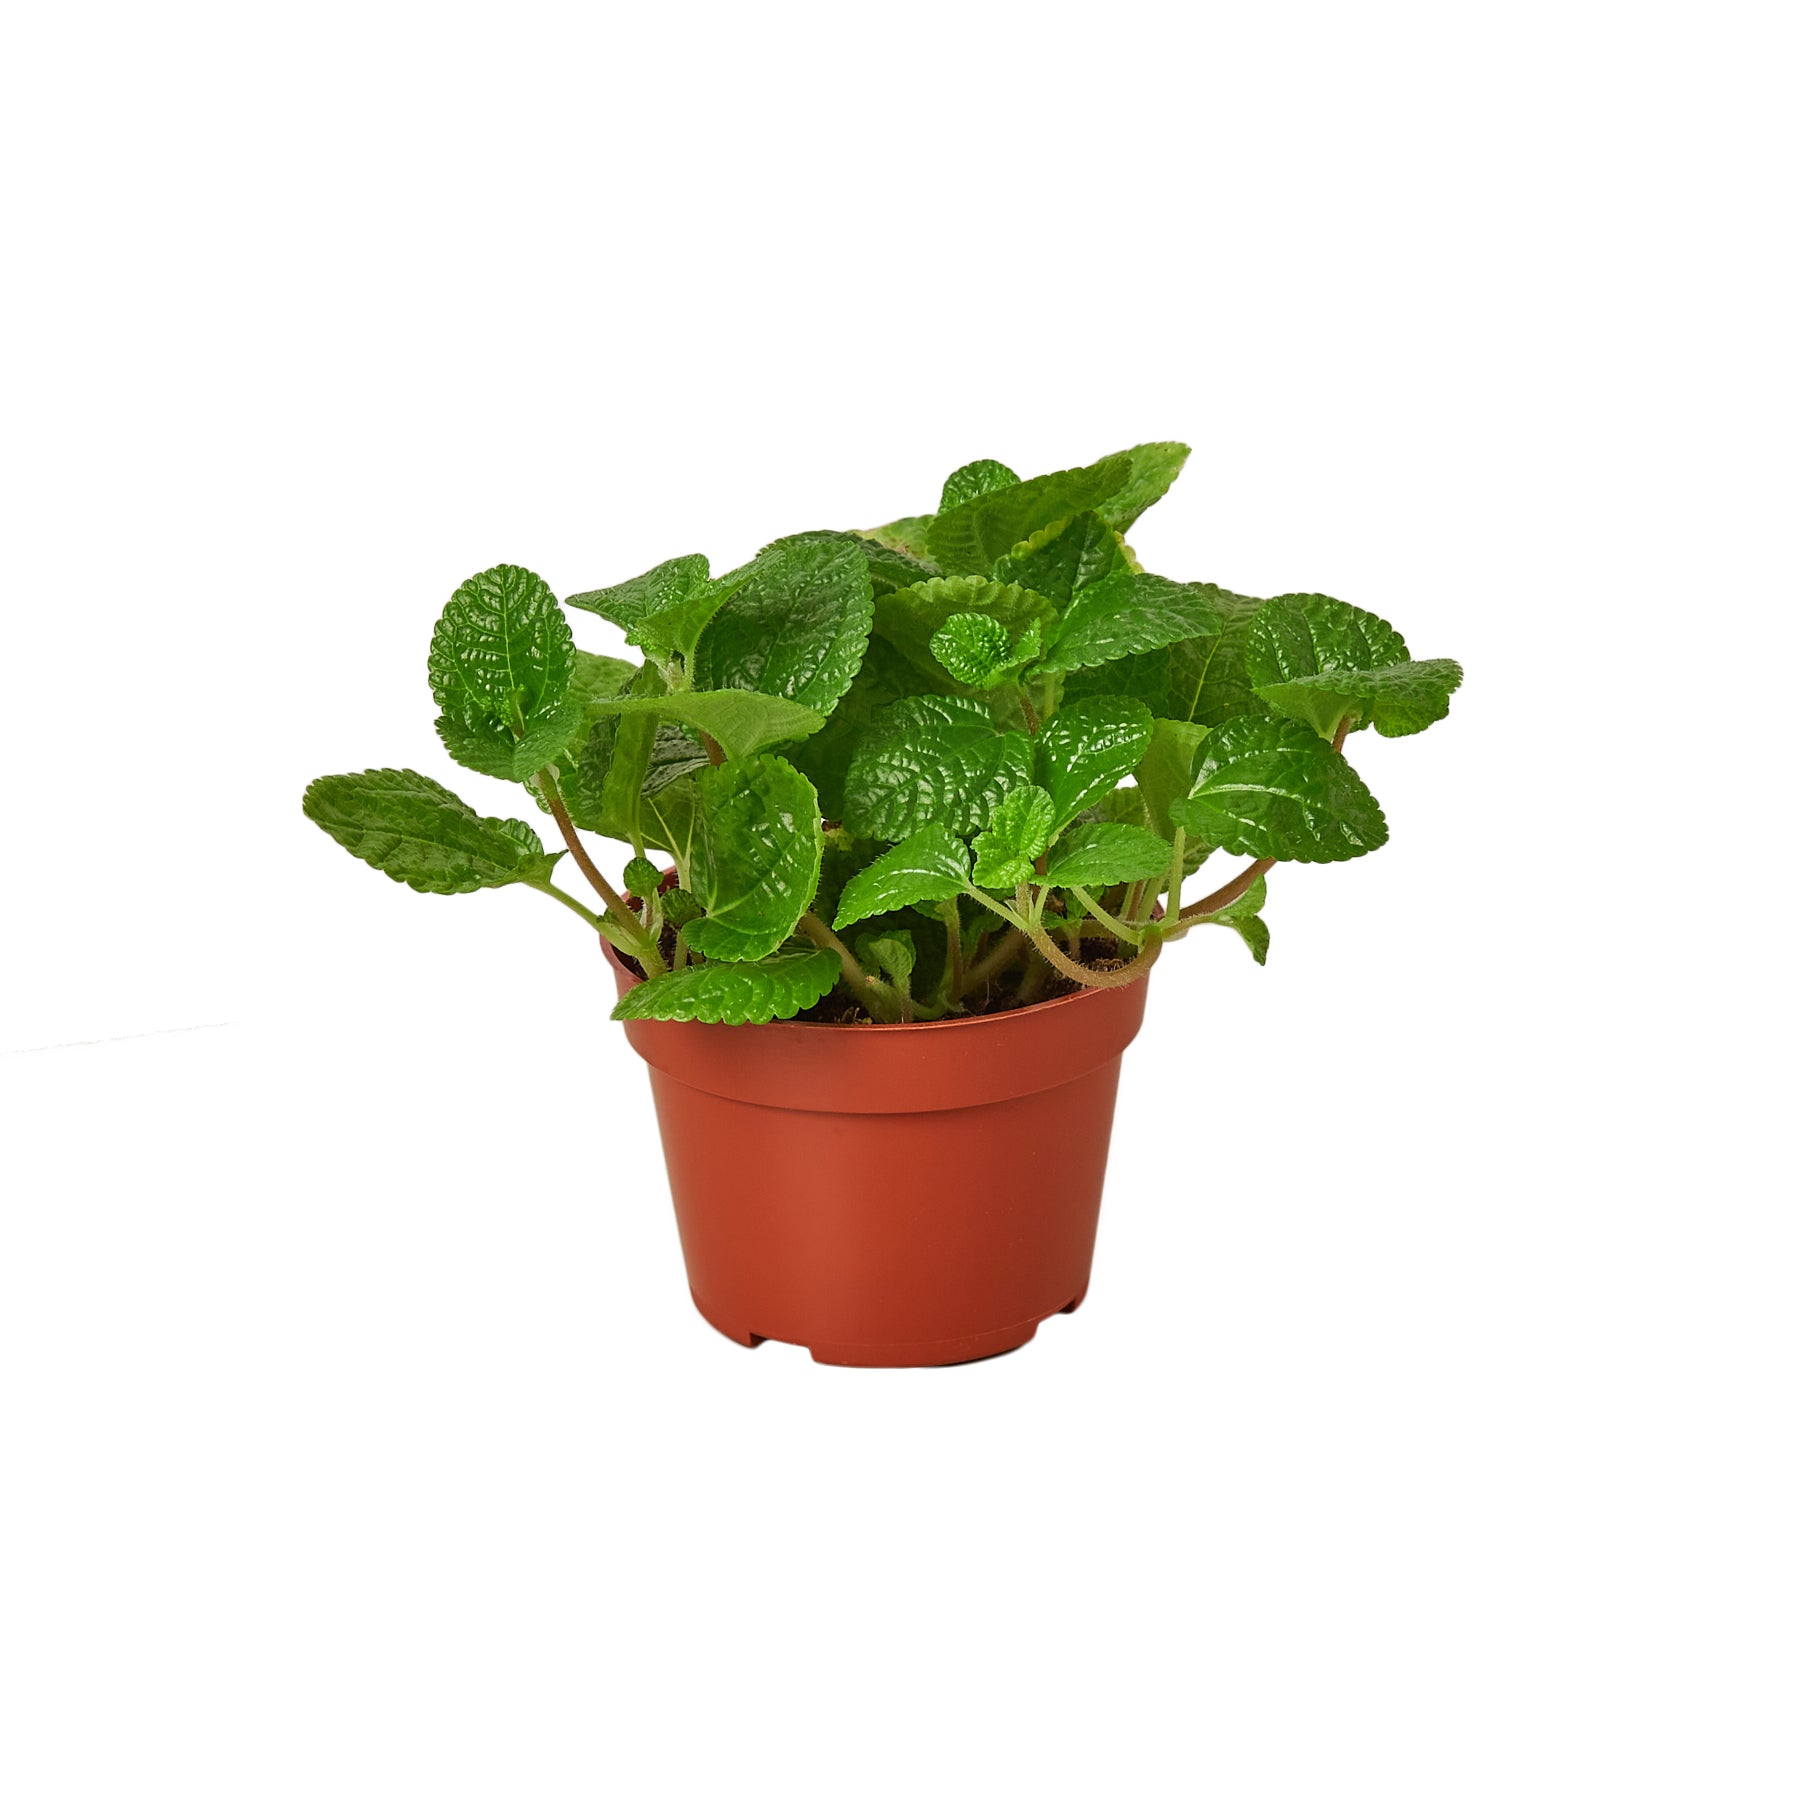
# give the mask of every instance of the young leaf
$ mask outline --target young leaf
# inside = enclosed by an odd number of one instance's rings
[[[629,633],[646,617],[689,597],[706,585],[709,575],[708,557],[699,554],[672,558],[641,575],[614,586],[569,595],[566,605],[593,612]]]
[[[1074,826],[1058,840],[1048,857],[1043,881],[1051,885],[1099,889],[1121,883],[1152,879],[1168,872],[1172,853],[1169,843],[1150,831],[1122,823],[1091,823]]]
[[[1019,640],[1034,627],[1046,634],[1056,623],[1057,610],[1049,598],[1027,589],[982,578],[964,576],[931,579],[883,596],[875,603],[874,630],[918,667],[934,675],[942,675],[933,642],[952,616],[975,615],[990,617],[1007,632],[1009,640]]]
[[[473,577],[457,589],[441,615],[433,635],[429,659],[430,684],[441,714],[437,730],[451,756],[466,767],[506,779],[526,781],[568,748],[580,722],[580,705],[572,687],[576,653],[567,620],[548,586],[530,570],[502,564]]]
[[[1152,740],[1134,773],[1137,790],[1143,797],[1151,827],[1166,838],[1172,838],[1175,828],[1168,812],[1172,803],[1188,796],[1193,786],[1193,771],[1199,744],[1207,735],[1207,728],[1180,720],[1155,719]]]
[[[938,823],[913,834],[863,868],[844,885],[833,926],[839,931],[866,918],[905,907],[934,903],[961,893],[968,878],[969,854],[963,843],[945,826]]]
[[[995,580],[1016,584],[1042,594],[1063,606],[1080,590],[1128,567],[1117,533],[1094,512],[1089,511],[1045,527],[1031,535],[995,564]]]
[[[974,839],[975,862],[972,879],[976,886],[993,889],[1008,889],[1035,878],[1035,866],[1049,842],[1055,822],[1055,810],[1051,795],[1035,785],[1014,790],[995,808],[990,826]]]
[[[1018,485],[1019,477],[1004,464],[990,459],[982,459],[965,464],[950,475],[944,483],[939,508],[942,513],[987,494]]]
[[[845,779],[844,823],[855,835],[887,841],[901,840],[931,824],[942,824],[960,836],[986,826],[995,804],[1011,790],[1031,781],[1033,747],[1023,733],[1000,732],[980,702],[953,696],[923,695],[893,703],[874,715],[851,760]]]
[[[1190,455],[1189,447],[1176,441],[1141,444],[1124,454],[1130,459],[1130,476],[1123,486],[1097,509],[1104,520],[1121,533],[1129,530],[1139,517],[1168,491]]]
[[[656,894],[660,886],[662,873],[650,860],[642,856],[635,856],[628,861],[623,874],[623,883],[626,893],[643,900],[648,900]]]
[[[1102,581],[1078,592],[1042,665],[1046,671],[1069,670],[1105,664],[1139,653],[1163,648],[1178,641],[1218,634],[1223,622],[1213,602],[1219,590],[1204,583],[1179,584],[1156,575],[1134,574],[1121,567]]]
[[[685,882],[705,908],[707,916],[687,926],[683,935],[692,949],[709,958],[748,962],[768,955],[789,937],[811,902],[818,883],[824,844],[816,794],[810,783],[781,758],[764,754],[705,770],[694,778],[698,815],[690,867]]]
[[[779,541],[764,548],[747,568],[744,581],[701,635],[690,665],[695,688],[748,690],[787,699],[827,717],[848,689],[863,658],[873,616],[869,565],[858,544],[834,534]]]
[[[1060,471],[985,493],[940,513],[931,527],[929,538],[933,559],[951,573],[987,574],[1001,556],[1043,527],[1091,509],[1119,492],[1131,478],[1131,458],[1122,454],[1085,468]]]
[[[826,722],[821,714],[778,696],[735,689],[711,691],[688,691],[651,696],[624,696],[595,703],[599,712],[648,713],[687,725],[712,737],[729,759],[743,758],[769,746],[809,736]]]
[[[1283,595],[1264,604],[1247,636],[1245,669],[1258,697],[1275,711],[1308,724],[1329,740],[1347,717],[1355,730],[1371,722],[1384,737],[1420,732],[1447,714],[1450,696],[1463,678],[1459,665],[1446,659],[1410,662],[1402,635],[1375,615],[1323,595]]]
[[[1344,861],[1381,847],[1388,832],[1379,804],[1346,760],[1308,728],[1285,718],[1238,718],[1213,729],[1200,745],[1194,784],[1188,797],[1171,803],[1171,820],[1210,844],[1236,854],[1305,862]]]
[[[1096,696],[1061,707],[1035,739],[1037,781],[1053,801],[1054,825],[1058,830],[1132,772],[1149,746],[1153,732],[1153,718],[1141,702],[1120,697]]]
[[[307,787],[303,801],[304,814],[355,856],[419,892],[455,894],[522,881],[538,885],[546,883],[558,856],[546,853],[536,833],[525,822],[484,818],[442,785],[410,770],[383,769],[319,778]]]
[[[859,935],[855,947],[856,959],[866,967],[872,965],[888,978],[902,994],[910,994],[910,980],[917,962],[917,949],[911,932],[901,927],[878,932]]]
[[[708,962],[637,984],[620,1000],[611,1015],[614,1020],[696,1021],[718,1024],[760,1024],[790,1018],[821,1000],[833,987],[841,970],[838,958],[830,951],[793,949],[757,962]]]
[[[964,685],[984,690],[1004,682],[1037,656],[1042,645],[1037,624],[1028,624],[1016,643],[1004,624],[990,614],[968,612],[951,614],[930,640],[931,653],[949,674]]]

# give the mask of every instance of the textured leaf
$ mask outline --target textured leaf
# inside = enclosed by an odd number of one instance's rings
[[[1041,528],[1094,508],[1124,487],[1131,475],[1130,458],[1121,454],[1086,468],[1060,471],[989,492],[940,513],[929,531],[932,558],[951,573],[986,574],[996,561]]]
[[[471,578],[456,590],[434,629],[429,658],[430,684],[440,711],[438,730],[448,752],[464,766],[505,779],[528,780],[570,745],[580,721],[580,704],[572,688],[576,654],[567,620],[549,587],[530,570],[502,564]]]
[[[1257,614],[1245,647],[1245,671],[1259,698],[1279,714],[1304,721],[1329,740],[1347,717],[1355,730],[1371,722],[1386,737],[1420,732],[1447,714],[1450,696],[1460,684],[1463,671],[1452,661],[1411,662],[1402,635],[1375,615],[1323,595],[1287,595],[1268,601]]]
[[[1217,725],[1232,717],[1265,714],[1266,708],[1256,696],[1245,665],[1248,636],[1263,600],[1214,588],[1211,598],[1220,620],[1220,633],[1171,646],[1169,666],[1170,690],[1165,714],[1208,726]]]
[[[930,648],[936,660],[959,682],[978,689],[990,688],[1008,680],[1040,653],[1042,636],[1036,623],[1027,626],[1017,642],[1001,621],[988,613],[953,613],[930,639]]]
[[[584,828],[633,843],[639,831],[640,795],[659,730],[655,716],[647,711],[624,714],[606,713],[592,726],[579,757],[579,784],[591,812],[580,821]],[[662,676],[652,664],[638,670],[627,691],[634,696],[658,695],[666,689]]]
[[[1069,670],[1106,664],[1138,653],[1163,648],[1184,639],[1217,634],[1223,622],[1213,603],[1218,590],[1207,584],[1179,584],[1157,575],[1133,574],[1121,568],[1107,578],[1078,592],[1042,665],[1046,671]]]
[[[691,864],[685,882],[706,909],[706,917],[686,927],[683,934],[692,949],[710,958],[744,962],[768,955],[786,940],[811,902],[819,880],[823,843],[816,793],[811,784],[782,758],[765,754],[711,768],[694,777],[699,809]]]
[[[1073,826],[1058,841],[1048,857],[1044,880],[1051,885],[1097,889],[1117,884],[1151,879],[1168,872],[1172,853],[1170,845],[1154,833],[1123,823],[1091,823]]]
[[[930,531],[936,515],[920,515],[900,519],[858,534],[881,546],[921,560],[930,560]]]
[[[753,963],[711,962],[644,981],[628,991],[611,1013],[614,1020],[659,1020],[724,1024],[759,1024],[792,1017],[823,999],[835,984],[841,968],[837,957],[829,951],[794,949]]]
[[[875,713],[895,701],[928,692],[939,692],[950,683],[942,669],[931,675],[915,667],[884,639],[872,637],[864,661],[851,687],[820,732],[783,752],[816,786],[825,818],[842,819],[845,809],[845,783],[849,766]]]
[[[1032,745],[1022,733],[1000,732],[981,703],[954,696],[922,695],[887,706],[874,716],[851,761],[845,780],[844,824],[857,835],[891,842],[903,839],[931,824],[942,824],[961,836],[984,827],[1002,795],[1031,781]]]
[[[690,691],[652,696],[625,696],[595,703],[599,711],[621,713],[648,712],[660,719],[672,720],[710,735],[731,760],[748,756],[768,746],[808,736],[826,722],[821,714],[777,696],[732,689],[702,692]]]
[[[859,935],[854,948],[857,960],[866,967],[872,967],[888,978],[901,993],[909,994],[911,977],[917,963],[917,950],[912,933],[904,928],[894,927],[881,931]]]
[[[1208,843],[1236,854],[1305,862],[1341,861],[1373,851],[1387,840],[1387,827],[1378,803],[1346,760],[1309,728],[1287,719],[1239,718],[1213,729],[1200,746],[1192,793],[1169,806],[1172,820]]]
[[[520,821],[484,818],[442,785],[410,770],[383,769],[319,778],[307,787],[303,801],[304,814],[355,856],[419,892],[455,894],[522,881],[543,885],[556,861],[530,826]]]
[[[629,634],[645,616],[685,599],[707,584],[710,564],[703,554],[671,558],[643,574],[613,586],[570,595],[565,604],[600,615]]]
[[[968,878],[970,856],[965,846],[948,828],[939,823],[913,834],[873,861],[844,884],[834,924],[840,930],[863,919],[904,907],[935,903],[961,893]]]
[[[1005,465],[990,459],[981,459],[964,465],[952,473],[944,482],[939,507],[940,514],[982,496],[1019,484],[1019,476]]]
[[[939,577],[883,596],[874,605],[874,630],[920,669],[941,676],[942,668],[933,650],[933,640],[952,616],[970,614],[990,617],[1006,629],[1010,639],[1018,640],[1035,625],[1045,635],[1054,625],[1058,613],[1048,598],[1026,589],[978,577]]]
[[[1246,893],[1217,912],[1202,917],[1201,923],[1223,926],[1236,932],[1249,947],[1255,961],[1261,966],[1266,963],[1270,940],[1269,928],[1260,915],[1267,899],[1266,878],[1259,876]]]
[[[834,543],[850,546],[862,556],[868,568],[873,592],[878,595],[934,577],[940,572],[929,560],[882,544],[862,533],[823,529],[797,534],[778,541],[783,546]]]
[[[995,809],[989,827],[974,839],[975,862],[972,879],[976,886],[993,889],[1008,889],[1035,878],[1035,862],[1045,851],[1056,823],[1052,796],[1033,784],[1010,792]]]
[[[1036,779],[1053,800],[1055,826],[1061,828],[1132,772],[1149,746],[1153,732],[1153,718],[1141,702],[1120,697],[1096,696],[1063,706],[1044,727],[1035,741]]]
[[[594,704],[623,692],[638,676],[640,665],[620,659],[600,656],[577,650],[571,684],[580,715],[569,745],[550,763],[573,821],[583,829],[598,830],[602,801],[599,786],[590,788],[583,771],[589,741],[602,716]],[[609,720],[606,738],[595,754],[610,758],[613,726]],[[542,797],[532,790],[540,811],[549,812]]]
[[[694,688],[748,690],[785,698],[827,716],[848,690],[865,653],[872,617],[872,592],[868,563],[857,543],[832,534],[770,544],[748,566],[744,583],[716,615],[700,639],[691,665]]]
[[[686,776],[710,765],[710,758],[696,736],[682,725],[665,723],[657,726],[640,786],[641,793],[647,796],[655,793]]]
[[[1130,459],[1130,476],[1123,486],[1097,509],[1106,522],[1121,532],[1128,531],[1145,510],[1165,494],[1181,471],[1190,453],[1188,446],[1174,442],[1140,444],[1124,454]]]
[[[697,775],[689,775],[641,794],[639,805],[639,828],[645,842],[667,851],[671,855],[684,883],[689,877],[698,818]]]
[[[1169,809],[1175,801],[1187,798],[1194,784],[1193,772],[1200,742],[1207,736],[1207,728],[1184,721],[1156,719],[1151,741],[1135,772],[1136,786],[1144,801],[1150,826],[1163,836],[1172,839],[1174,828]]]
[[[995,564],[996,580],[1024,586],[1065,606],[1079,590],[1128,567],[1117,533],[1091,510],[1064,521],[1058,521],[1035,532]]]

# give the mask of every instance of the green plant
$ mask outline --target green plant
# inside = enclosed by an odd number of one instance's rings
[[[745,566],[715,578],[704,555],[681,556],[627,582],[566,599],[622,629],[637,662],[577,650],[565,611],[539,576],[505,564],[466,581],[437,621],[428,666],[443,747],[463,766],[526,786],[600,901],[597,913],[552,883],[558,858],[526,822],[483,818],[432,779],[403,769],[324,777],[306,789],[305,814],[363,860],[424,893],[520,884],[555,898],[646,974],[613,1016],[760,1023],[820,1007],[897,1022],[1032,1002],[1055,981],[1105,987],[1141,978],[1167,944],[1203,924],[1229,927],[1265,960],[1264,877],[1276,863],[1342,861],[1380,847],[1388,831],[1379,805],[1341,752],[1349,733],[1415,734],[1444,716],[1462,673],[1454,661],[1413,661],[1399,633],[1375,615],[1315,593],[1260,600],[1144,572],[1124,535],[1180,473],[1187,447],[1158,442],[1029,481],[988,460],[951,474],[936,511],[863,532],[814,531],[774,541]],[[1183,886],[1214,851],[1253,859],[1214,891],[1183,905]],[[620,891],[589,856],[584,830],[630,846]]]

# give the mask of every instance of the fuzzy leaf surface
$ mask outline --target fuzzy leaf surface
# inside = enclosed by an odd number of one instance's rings
[[[1194,783],[1189,796],[1170,805],[1171,819],[1206,842],[1235,854],[1304,862],[1344,861],[1381,847],[1388,835],[1380,805],[1342,755],[1299,722],[1276,718],[1239,718],[1213,729],[1199,747]]]
[[[991,493],[1017,485],[1020,477],[1003,463],[990,459],[978,459],[955,470],[944,482],[938,511],[942,513]]]
[[[791,1018],[825,997],[837,980],[841,968],[836,956],[829,951],[795,949],[751,963],[711,962],[660,976],[631,988],[610,1014],[614,1020],[660,1020],[722,1024],[757,1024]]]
[[[868,561],[856,543],[838,534],[816,534],[770,544],[742,571],[744,582],[724,604],[700,638],[690,665],[695,689],[739,689],[777,696],[828,716],[850,686],[864,657],[873,616],[872,588]]]
[[[975,862],[972,879],[976,886],[993,889],[1009,889],[1034,878],[1037,859],[1044,854],[1056,822],[1052,796],[1034,784],[1011,791],[995,809],[989,827],[974,839]]]
[[[536,832],[524,822],[481,817],[456,795],[424,776],[403,768],[322,777],[309,784],[303,799],[304,814],[356,857],[421,893],[457,894],[523,881],[542,885],[558,857],[546,852]]]
[[[846,811],[845,790],[848,770],[875,715],[898,700],[941,691],[949,679],[941,670],[934,676],[918,669],[884,638],[872,637],[863,663],[851,687],[820,732],[783,752],[816,785],[825,817],[840,820]]]
[[[440,710],[438,733],[452,757],[466,767],[505,779],[526,781],[568,748],[580,722],[580,705],[572,687],[576,654],[567,619],[547,584],[530,570],[501,564],[469,579],[456,590],[433,630],[428,666],[431,690]]]
[[[707,916],[685,927],[683,936],[694,951],[724,961],[752,961],[770,954],[791,935],[817,889],[823,850],[821,822],[814,787],[781,757],[763,754],[702,771],[694,780],[698,811],[690,865],[685,882],[705,908]]]
[[[1034,628],[1047,637],[1058,617],[1054,604],[1045,596],[1017,586],[978,577],[939,577],[881,596],[874,606],[874,630],[920,669],[941,677],[943,670],[933,648],[935,638],[953,616],[974,615],[991,618],[1007,632],[1010,641],[1018,641]]]
[[[1063,706],[1043,728],[1035,740],[1036,780],[1053,801],[1054,827],[1061,828],[1132,772],[1151,743],[1154,722],[1148,708],[1136,700],[1113,696],[1095,696]]]
[[[857,836],[898,842],[931,824],[942,824],[961,836],[986,826],[996,803],[1007,793],[1032,779],[1032,743],[1023,733],[999,731],[985,708],[977,701],[946,695],[921,695],[889,705],[874,716],[854,754],[845,779],[844,823]]]
[[[1213,599],[1219,591],[1204,583],[1177,583],[1153,574],[1134,574],[1122,568],[1076,594],[1042,667],[1050,671],[1065,671],[1107,664],[1142,652],[1161,649],[1182,640],[1217,635],[1223,624]]]
[[[729,759],[741,759],[769,746],[809,736],[826,723],[822,714],[774,695],[731,689],[711,691],[689,691],[651,696],[624,696],[596,702],[598,711],[619,713],[644,712],[700,730],[713,738]]]
[[[843,887],[834,924],[840,930],[863,919],[904,907],[932,904],[961,893],[969,875],[969,850],[945,825],[931,825],[900,842],[855,874]]]
[[[1036,623],[1027,626],[1016,642],[1006,626],[990,614],[970,612],[952,614],[929,641],[933,656],[951,676],[966,686],[985,690],[1006,681],[1039,655],[1042,637]]]
[[[1126,482],[1097,509],[1106,522],[1120,532],[1128,531],[1145,510],[1165,495],[1181,471],[1190,453],[1189,446],[1176,442],[1156,442],[1137,446],[1124,454],[1130,459],[1130,474]]]
[[[1153,879],[1168,872],[1172,853],[1169,843],[1152,832],[1125,823],[1096,823],[1076,825],[1061,836],[1049,855],[1043,880],[1051,885],[1098,889],[1122,883]]]
[[[1039,529],[1093,508],[1118,493],[1131,478],[1131,458],[1120,454],[1085,468],[1059,471],[982,494],[939,514],[929,530],[932,558],[950,573],[987,574],[998,560]]]

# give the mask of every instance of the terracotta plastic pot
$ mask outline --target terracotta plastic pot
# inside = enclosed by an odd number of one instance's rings
[[[1122,1053],[1142,1024],[1147,983],[1143,980],[990,1016],[906,1025],[626,1023],[627,1039],[648,1064],[689,1283],[697,1309],[722,1334],[750,1347],[770,1338],[805,1346],[818,1362],[867,1366],[943,1365],[992,1356],[1027,1343],[1045,1317],[1074,1310],[1087,1293]],[[636,981],[608,951],[621,994]]]

